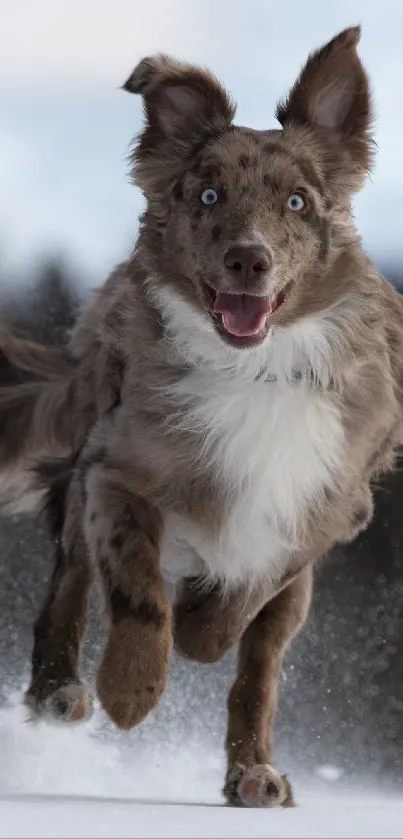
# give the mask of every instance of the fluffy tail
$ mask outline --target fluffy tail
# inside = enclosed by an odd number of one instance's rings
[[[72,369],[72,361],[68,354],[66,349],[62,347],[58,348],[42,345],[33,341],[17,337],[3,327],[0,327],[0,386],[18,384],[27,380],[40,379],[54,380],[70,376]]]
[[[0,333],[0,502],[13,510],[33,509],[41,497],[32,491],[32,465],[41,458],[49,456],[66,456],[72,450],[74,424],[71,420],[71,410],[74,399],[74,364],[65,350],[41,346],[30,341],[16,338],[1,328]]]

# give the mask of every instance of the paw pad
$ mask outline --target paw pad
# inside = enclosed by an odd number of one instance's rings
[[[252,808],[269,808],[293,806],[292,790],[286,776],[281,776],[268,764],[256,764],[246,768],[238,766],[234,772],[233,777],[229,776],[225,790],[226,797],[230,804]]]

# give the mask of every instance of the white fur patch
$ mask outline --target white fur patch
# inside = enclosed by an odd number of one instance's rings
[[[173,422],[191,431],[200,438],[199,466],[212,470],[217,483],[218,504],[220,495],[231,498],[230,512],[220,534],[210,533],[181,516],[171,516],[166,524],[162,564],[167,573],[188,574],[205,572],[208,578],[221,580],[224,585],[255,584],[263,577],[277,579],[287,570],[290,553],[302,545],[308,513],[323,502],[325,487],[332,487],[342,474],[344,449],[344,433],[339,407],[334,396],[313,387],[306,376],[311,369],[318,378],[328,377],[332,343],[338,338],[337,329],[324,315],[306,318],[287,328],[274,330],[264,344],[253,350],[237,350],[226,346],[207,319],[174,293],[165,288],[158,290],[158,301],[177,351],[193,362],[193,372],[176,384],[172,393],[179,407]],[[254,378],[262,369],[277,376],[275,383]],[[306,374],[299,382],[290,382],[291,373],[297,369]]]

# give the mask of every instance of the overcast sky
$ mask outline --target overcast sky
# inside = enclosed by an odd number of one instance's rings
[[[164,51],[211,66],[238,100],[238,122],[259,128],[272,127],[275,104],[291,84],[308,52],[333,36],[340,28],[361,22],[363,30],[360,52],[372,78],[377,115],[376,132],[379,149],[374,176],[356,203],[357,220],[368,249],[378,261],[403,263],[403,168],[402,164],[403,112],[403,55],[402,44],[403,6],[396,0],[336,0],[198,0],[23,0],[0,0],[1,18],[0,71],[0,242],[2,258],[17,265],[31,263],[44,251],[56,250],[72,256],[76,264],[100,282],[115,262],[124,257],[135,236],[141,197],[128,182],[126,159],[130,139],[140,126],[140,102],[118,89],[138,60],[149,52]]]

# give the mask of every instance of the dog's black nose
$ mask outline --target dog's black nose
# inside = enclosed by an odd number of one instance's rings
[[[269,250],[263,246],[249,245],[244,245],[240,246],[234,246],[227,251],[224,257],[224,262],[226,267],[232,274],[237,276],[246,286],[253,285],[254,280],[261,280],[263,275],[270,271],[272,260]]]

